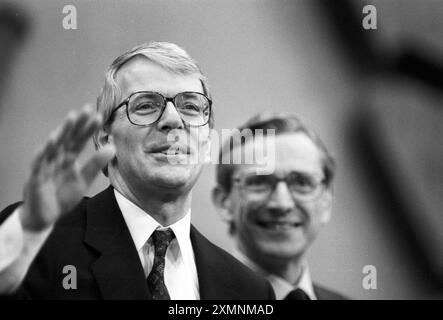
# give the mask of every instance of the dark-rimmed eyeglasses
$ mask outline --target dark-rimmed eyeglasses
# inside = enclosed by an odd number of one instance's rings
[[[158,121],[162,116],[166,108],[167,102],[172,102],[181,118],[184,123],[191,126],[203,126],[208,123],[211,115],[211,109],[212,101],[202,93],[194,92],[181,92],[171,98],[166,97],[157,92],[149,91],[138,91],[131,94],[112,111],[111,116],[122,106],[126,106],[126,114],[129,121],[133,124],[139,126],[148,126]]]
[[[274,175],[257,175],[254,173],[241,175],[237,177],[233,178],[233,182],[237,185],[248,195],[263,200],[268,199],[274,191],[278,183],[281,181],[285,182],[293,198],[302,201],[312,201],[317,199],[322,194],[326,186],[326,182],[324,178],[319,178],[308,174],[297,172],[293,172],[284,177],[278,177]]]

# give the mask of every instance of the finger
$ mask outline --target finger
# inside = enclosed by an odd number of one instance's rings
[[[65,142],[68,138],[76,120],[76,114],[71,111],[62,125],[55,131],[50,135],[46,158],[48,161],[52,161],[56,157],[58,152],[60,152],[60,148]]]
[[[74,163],[78,156],[77,154],[70,152],[64,151],[61,157],[60,164],[59,168],[62,170],[66,170],[70,167],[71,167],[73,163]]]
[[[90,186],[90,185],[97,175],[105,166],[115,155],[115,146],[109,144],[98,150],[84,166],[81,170],[81,174],[84,180],[86,186]]]
[[[31,163],[31,178],[38,176],[39,173],[43,162],[45,158],[45,151],[46,145],[42,145],[44,146],[40,146],[36,151],[35,154]]]
[[[88,125],[84,123],[90,123],[93,118],[92,115],[93,110],[91,106],[87,105],[81,110],[70,115],[68,125],[70,126],[64,132],[64,133],[58,141],[57,148],[58,153],[57,156],[56,166],[64,170],[70,167],[77,158],[80,150],[77,148],[79,131],[80,132],[84,129],[82,128]]]
[[[47,161],[48,162],[52,161],[52,160],[55,156],[55,137],[56,133],[52,133],[46,143],[44,147],[44,156]]]
[[[94,117],[95,113],[93,110],[91,105],[86,105],[83,109],[79,111],[76,121],[74,122],[72,130],[70,132],[69,136],[67,136],[64,142],[64,149],[70,151],[74,151],[74,150],[78,151],[77,144],[80,143],[79,138],[84,128],[88,123],[90,118]]]
[[[101,128],[102,124],[102,118],[101,114],[95,114],[94,116],[89,119],[87,123],[78,134],[78,136],[76,140],[76,142],[73,146],[73,151],[75,152],[79,152],[83,150],[86,144],[95,132]]]

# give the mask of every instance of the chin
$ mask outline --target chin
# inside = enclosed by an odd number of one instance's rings
[[[185,181],[181,181],[165,179],[161,179],[161,180],[156,181],[156,185],[161,187],[163,188],[177,190],[184,188],[186,186],[186,182]]]
[[[164,187],[169,188],[180,188],[185,186],[190,183],[192,178],[190,174],[189,170],[172,168],[162,168],[156,172],[154,176],[152,176],[153,184]]]
[[[304,248],[298,246],[294,246],[294,244],[271,243],[267,243],[265,244],[263,243],[259,246],[259,250],[263,255],[273,259],[281,259],[286,260],[295,258],[299,256],[304,252]]]
[[[160,186],[170,188],[179,188],[185,186],[189,181],[190,180],[182,176],[170,174],[166,174],[168,175],[156,175],[151,183]]]

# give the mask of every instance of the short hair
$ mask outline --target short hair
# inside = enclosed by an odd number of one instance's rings
[[[293,114],[289,113],[265,112],[258,114],[250,119],[244,124],[237,128],[240,132],[245,129],[250,129],[253,138],[256,129],[263,129],[264,133],[269,129],[274,129],[276,136],[289,133],[304,133],[316,146],[321,151],[322,157],[322,161],[325,178],[325,183],[328,187],[331,185],[335,172],[336,165],[334,159],[327,149],[325,145],[316,133],[303,124],[300,119]],[[232,176],[236,168],[236,164],[222,164],[223,154],[228,151],[230,152],[240,144],[243,145],[247,139],[236,139],[232,134],[225,142],[220,150],[219,157],[219,162],[216,168],[216,177],[218,185],[222,186],[227,193],[231,192],[232,184]]]
[[[103,114],[103,130],[105,130],[112,120],[111,116],[114,109],[122,98],[120,89],[115,80],[117,73],[122,66],[133,58],[139,56],[145,57],[150,61],[170,72],[181,75],[188,75],[197,74],[202,85],[204,94],[211,99],[211,95],[207,78],[203,74],[199,66],[195,60],[191,58],[187,52],[176,44],[165,42],[152,42],[139,45],[128,51],[115,59],[111,64],[106,72],[104,84],[97,99],[96,107],[98,112]],[[95,147],[99,148],[98,133],[93,136]],[[212,111],[209,121],[209,125],[212,129],[214,122]]]

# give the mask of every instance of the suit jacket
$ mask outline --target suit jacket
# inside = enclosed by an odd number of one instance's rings
[[[318,300],[348,300],[348,298],[336,292],[321,286],[317,284],[313,284],[314,290],[314,292]]]
[[[13,298],[52,299],[150,299],[151,297],[140,260],[129,231],[116,201],[112,186],[91,198],[84,198],[74,210],[59,220],[31,266],[22,285]],[[252,272],[230,255],[207,240],[195,227],[191,226],[190,235],[195,257],[201,299],[275,299],[274,293],[269,283]],[[63,271],[65,266],[74,266],[77,271],[77,289],[66,290],[63,286],[63,279],[68,276],[68,270]],[[19,204],[14,204],[0,213],[0,223],[10,215]]]

